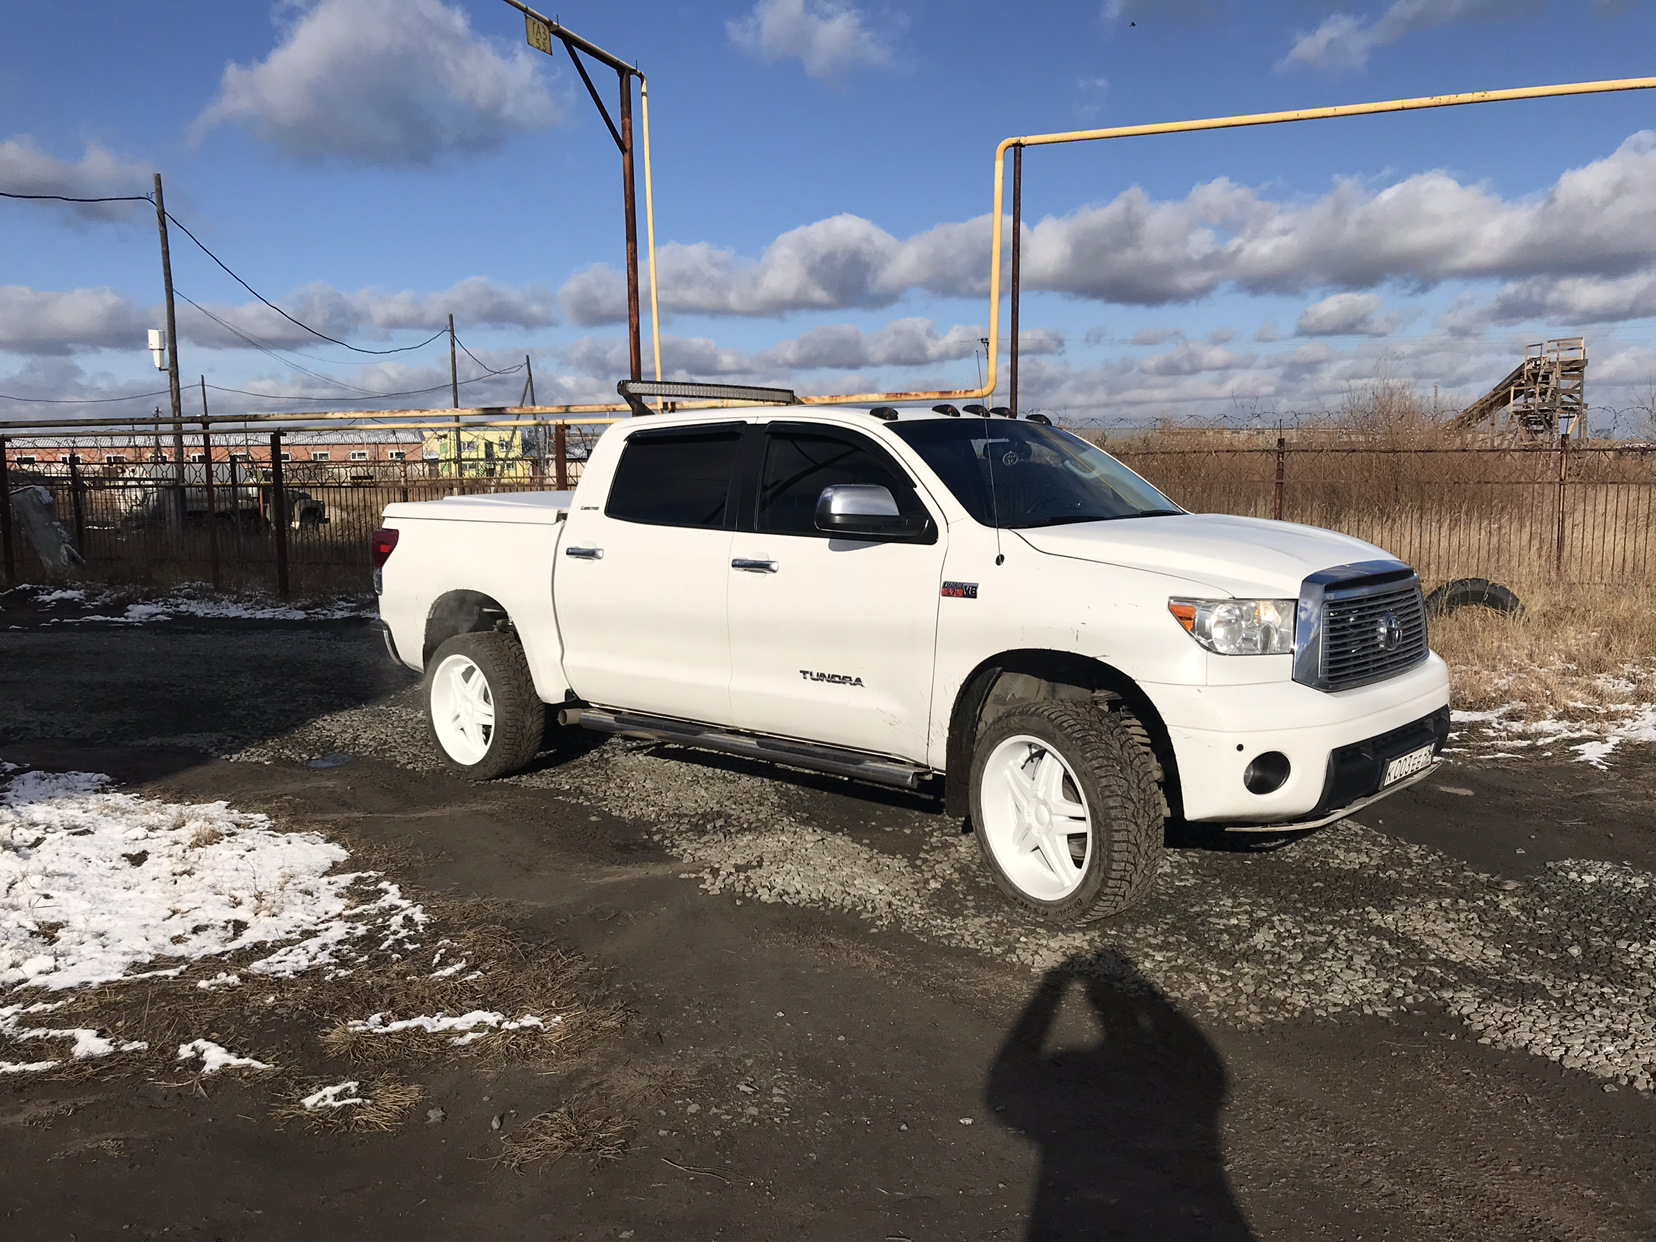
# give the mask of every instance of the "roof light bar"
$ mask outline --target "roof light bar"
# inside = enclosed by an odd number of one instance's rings
[[[795,393],[789,389],[706,383],[633,380],[618,382],[617,391],[638,413],[646,399],[677,401],[735,401],[766,404],[792,405],[798,403]]]

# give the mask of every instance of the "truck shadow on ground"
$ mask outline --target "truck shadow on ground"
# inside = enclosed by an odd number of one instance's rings
[[[1195,1025],[1147,982],[1124,957],[1105,953],[1069,961],[1045,974],[994,1059],[984,1091],[993,1115],[1039,1147],[1039,1173],[1026,1236],[1032,1242],[1081,1242],[1094,1239],[1185,1239],[1224,1242],[1255,1237],[1232,1193],[1224,1168],[1219,1122],[1229,1080],[1218,1052]],[[1080,1018],[1066,1001],[1074,991],[1085,1001]]]

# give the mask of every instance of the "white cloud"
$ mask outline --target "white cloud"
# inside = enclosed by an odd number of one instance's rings
[[[1383,299],[1379,294],[1346,292],[1332,295],[1308,307],[1301,313],[1295,329],[1296,337],[1352,335],[1379,337],[1389,335],[1401,322],[1397,316],[1382,316]]]
[[[1296,64],[1329,69],[1364,67],[1372,50],[1392,43],[1418,30],[1466,18],[1497,16],[1512,17],[1514,8],[1534,8],[1533,3],[1510,0],[1394,0],[1381,15],[1370,22],[1349,13],[1330,14],[1314,31],[1299,36],[1279,67],[1286,68]]]
[[[1157,200],[1135,186],[1110,201],[1026,225],[1023,256],[1024,288],[1113,303],[1152,306],[1191,302],[1225,289],[1254,294],[1363,291],[1390,281],[1423,290],[1451,280],[1620,279],[1656,265],[1656,131],[1631,135],[1614,153],[1564,173],[1544,194],[1506,199],[1484,184],[1466,184],[1442,170],[1422,172],[1378,189],[1344,178],[1319,198],[1279,201],[1223,178],[1196,186],[1183,199]],[[663,308],[671,312],[775,317],[795,311],[884,307],[915,289],[947,297],[980,297],[988,288],[990,217],[943,223],[901,241],[869,221],[848,213],[788,231],[754,260],[708,244],[668,244],[659,253]],[[616,270],[601,265],[572,276],[558,294],[569,317],[584,325],[621,321],[625,310],[624,286]]]
[[[424,293],[370,289],[349,292],[315,281],[274,300],[290,314],[322,333],[342,339],[384,339],[392,332],[403,330],[431,333],[445,326],[447,314],[454,313],[458,327],[492,327],[541,328],[558,322],[552,293],[542,285],[507,288],[481,276],[463,279],[446,291]],[[214,315],[265,344],[281,348],[321,344],[315,337],[259,302],[232,305],[202,303]],[[180,333],[206,348],[243,348],[246,342],[183,302],[179,308]]]
[[[279,43],[265,59],[252,65],[226,65],[218,95],[194,124],[196,136],[225,121],[239,121],[292,157],[306,161],[334,157],[387,166],[424,165],[443,155],[493,150],[511,133],[544,129],[558,118],[532,49],[501,44],[474,34],[465,11],[434,0],[285,0],[277,12],[290,14]]]
[[[128,348],[138,357],[147,347],[146,329],[162,322],[110,288],[85,288],[68,291],[39,291],[19,285],[0,286],[0,352],[30,355],[62,355],[86,348]]]
[[[21,135],[0,143],[0,186],[13,193],[61,195],[71,197],[95,197],[145,194],[151,189],[151,173],[146,167],[97,143],[88,143],[80,161],[63,160],[40,150],[29,136]],[[83,217],[102,219],[130,216],[135,209],[150,210],[142,204],[124,203],[64,205]]]
[[[1560,279],[1533,279],[1515,283],[1502,290],[1481,312],[1482,317],[1499,324],[1533,320],[1548,320],[1562,326],[1610,322],[1656,316],[1656,272],[1647,271],[1616,279],[1596,279],[1588,277],[1571,277]]]
[[[1202,372],[1233,371],[1252,367],[1257,355],[1232,351],[1220,345],[1186,340],[1167,353],[1152,355],[1139,362],[1138,370],[1148,376],[1187,376]]]
[[[865,14],[856,8],[830,0],[758,0],[750,14],[726,24],[730,39],[739,47],[768,60],[797,58],[811,77],[833,80],[858,65],[883,65],[891,60],[890,42],[869,28]]]
[[[469,327],[539,329],[556,323],[555,298],[544,286],[503,287],[484,277],[471,277],[443,291],[427,293],[370,289],[347,292],[317,281],[276,299],[287,312],[323,333],[343,339],[384,339],[396,331],[435,332],[452,312],[462,331]],[[162,308],[143,306],[107,287],[45,292],[22,286],[0,286],[0,352],[39,356],[62,355],[90,349],[128,349],[147,359],[147,329],[164,324]],[[204,302],[205,308],[227,324],[275,348],[325,347],[323,342],[259,302],[227,304]],[[177,308],[179,333],[184,342],[205,349],[246,349],[247,342],[182,299]]]
[[[774,240],[758,260],[747,259],[730,250],[704,244],[668,244],[657,249],[661,306],[668,312],[771,316],[798,310],[881,306],[892,302],[898,292],[879,283],[898,251],[897,239],[866,220],[846,213],[792,230]],[[591,325],[624,320],[627,307],[622,274],[601,264],[576,274],[563,286],[559,296],[566,313],[577,323]]]
[[[1207,20],[1215,16],[1219,7],[1218,0],[1105,0],[1102,16],[1108,22],[1157,20],[1186,22]]]

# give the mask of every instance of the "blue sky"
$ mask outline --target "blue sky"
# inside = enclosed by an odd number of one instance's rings
[[[811,392],[970,386],[985,328],[992,148],[1015,134],[1656,72],[1656,5],[1572,0],[1104,0],[1043,5],[736,0],[724,4],[566,3],[557,16],[649,74],[667,370],[684,378],[783,383]],[[1468,400],[1506,373],[1528,340],[1586,334],[1590,402],[1631,430],[1656,375],[1656,91],[1029,151],[1025,164],[1025,405],[1112,423],[1176,417],[1273,421],[1337,406],[1349,388],[1387,378]],[[411,345],[440,328],[450,310],[476,358],[501,369],[532,355],[541,402],[602,397],[624,373],[619,158],[569,62],[527,48],[520,15],[498,0],[285,0],[274,5],[185,0],[154,6],[89,1],[12,12],[0,58],[0,190],[77,194],[141,193],[159,169],[172,212],[253,286],[308,324],[369,349]],[[0,394],[86,400],[158,389],[142,330],[162,322],[154,221],[146,206],[85,209],[0,199]],[[263,309],[175,231],[177,289],[273,352],[260,352],[180,302],[180,357],[185,377],[265,396],[217,393],[215,409],[325,408],[348,394],[399,392],[447,382],[446,345],[376,359],[315,340]],[[515,402],[517,373],[467,386],[469,401]],[[12,417],[66,408],[0,400]],[[593,69],[613,104],[614,75]]]

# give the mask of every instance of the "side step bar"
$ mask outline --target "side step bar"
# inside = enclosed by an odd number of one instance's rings
[[[615,712],[585,706],[560,708],[557,713],[559,725],[577,725],[591,730],[635,738],[662,741],[838,775],[889,787],[914,790],[928,769],[898,760],[835,747],[734,732],[667,718]]]

